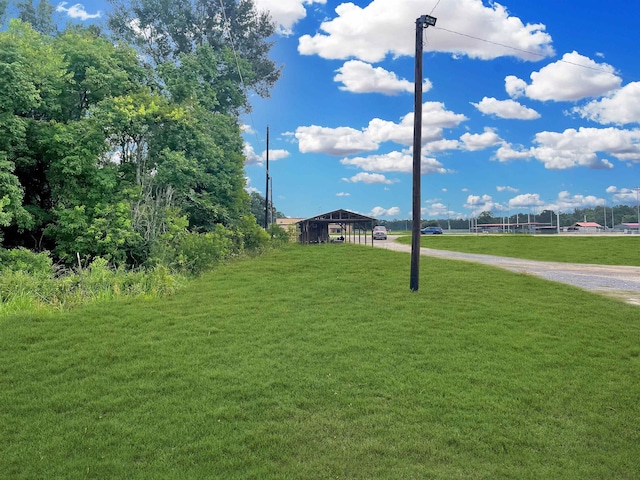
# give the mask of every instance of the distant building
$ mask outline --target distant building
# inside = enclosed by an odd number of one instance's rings
[[[594,233],[600,232],[605,229],[599,224],[595,222],[577,222],[567,228],[568,233],[569,232]]]
[[[289,226],[294,226],[302,220],[304,219],[300,218],[277,218],[275,221],[276,225],[280,226],[286,230]]]
[[[626,233],[640,233],[640,223],[623,223],[621,226],[623,231]]]

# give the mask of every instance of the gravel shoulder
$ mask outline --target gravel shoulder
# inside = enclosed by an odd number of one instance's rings
[[[590,291],[620,299],[628,303],[640,306],[640,267],[595,265],[591,264],[572,264],[566,263],[529,260],[481,254],[474,254],[432,249],[428,248],[421,248],[421,255],[487,264],[515,272],[533,275],[552,281],[568,284]],[[397,251],[410,252],[412,246],[397,243],[394,236],[389,236],[388,240],[374,242],[374,246]]]

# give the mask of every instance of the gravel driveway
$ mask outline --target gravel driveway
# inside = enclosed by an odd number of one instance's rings
[[[549,280],[572,285],[580,288],[614,297],[635,305],[640,305],[640,267],[620,266],[610,266],[586,264],[575,264],[541,261],[537,261],[489,255],[464,253],[426,248],[421,248],[421,255],[449,259],[468,261],[491,265],[515,272],[534,275]],[[394,236],[389,236],[388,240],[373,242],[376,247],[399,251],[410,252],[411,246],[397,243]]]

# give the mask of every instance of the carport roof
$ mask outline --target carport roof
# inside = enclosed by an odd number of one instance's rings
[[[374,218],[363,215],[343,209],[325,213],[302,220],[298,223],[314,222],[321,223],[346,223],[369,222],[374,222],[378,221]]]

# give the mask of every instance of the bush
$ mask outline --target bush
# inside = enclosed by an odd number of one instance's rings
[[[71,270],[56,276],[49,257],[46,253],[36,254],[25,249],[1,250],[2,266],[0,280],[0,314],[4,315],[21,311],[40,311],[52,308],[68,308],[95,300],[106,300],[124,296],[143,297],[159,297],[171,294],[180,288],[184,280],[182,276],[170,274],[167,268],[160,266],[143,270],[128,270],[122,267],[116,269],[111,267],[105,258],[98,257],[85,269],[75,272]]]
[[[8,250],[4,249],[0,249],[0,270],[4,275],[8,272],[23,272],[31,275],[46,276],[53,276],[54,270],[52,260],[48,252],[36,253],[22,247]]]
[[[244,251],[255,252],[260,252],[266,248],[269,244],[270,238],[269,234],[262,229],[257,223],[253,215],[242,216],[238,223],[236,229],[239,238],[241,242],[241,247]]]
[[[270,225],[267,231],[271,239],[272,244],[277,247],[277,246],[281,246],[289,242],[290,238],[290,234],[286,230],[274,223]]]
[[[231,232],[222,225],[217,225],[215,231],[203,234],[188,232],[182,232],[176,235],[174,234],[161,237],[152,250],[150,265],[157,266],[162,265],[172,271],[188,274],[198,274],[211,269],[231,256],[235,251]]]

